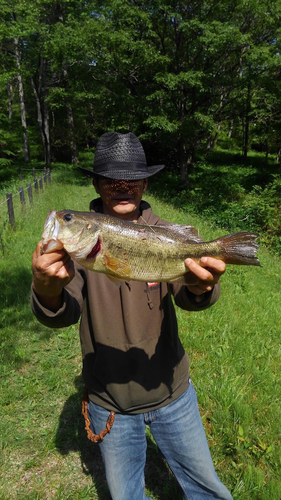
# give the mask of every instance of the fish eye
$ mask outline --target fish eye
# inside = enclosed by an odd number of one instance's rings
[[[63,218],[65,221],[70,221],[72,219],[72,215],[69,213],[68,213],[64,215]]]

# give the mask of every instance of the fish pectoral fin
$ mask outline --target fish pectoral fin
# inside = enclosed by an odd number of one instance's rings
[[[107,269],[116,275],[121,279],[128,278],[130,279],[131,269],[127,261],[106,256],[104,256],[104,264],[106,269]]]

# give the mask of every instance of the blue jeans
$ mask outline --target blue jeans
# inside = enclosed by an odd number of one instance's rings
[[[196,391],[191,383],[186,392],[175,401],[166,406],[151,412],[135,415],[116,414],[114,423],[110,433],[106,435],[100,446],[103,460],[105,467],[107,483],[113,500],[147,500],[144,490],[145,486],[144,472],[147,445],[144,426],[148,425],[160,451],[168,463],[183,491],[184,498],[190,500],[199,500],[216,499],[231,500],[232,496],[224,485],[219,480],[214,469],[205,434],[198,409]],[[95,433],[100,433],[105,426],[109,411],[89,401],[88,412],[92,428]]]

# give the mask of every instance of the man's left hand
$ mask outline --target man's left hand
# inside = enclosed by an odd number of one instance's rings
[[[198,297],[206,292],[211,291],[214,286],[218,283],[221,275],[225,272],[226,264],[221,260],[216,259],[211,257],[202,257],[198,265],[194,260],[190,259],[185,259],[185,264],[189,271],[186,275],[187,287],[189,291],[198,296]],[[198,282],[194,283],[194,279],[196,282],[196,277]],[[191,272],[193,278],[191,281]]]

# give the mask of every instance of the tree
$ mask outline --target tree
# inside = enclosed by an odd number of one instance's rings
[[[276,147],[270,139],[278,128],[277,112],[280,96],[274,86],[274,80],[279,76],[278,61],[280,52],[279,33],[281,0],[242,1],[192,0],[188,4],[169,0],[105,0],[102,5],[92,0],[86,2],[63,0],[52,3],[17,0],[13,5],[5,3],[0,13],[2,53],[0,59],[2,74],[0,81],[0,96],[8,115],[12,117],[12,99],[16,78],[20,75],[23,100],[16,96],[13,102],[13,120],[20,119],[20,110],[25,103],[26,121],[35,141],[41,140],[43,157],[48,165],[52,158],[77,162],[79,147],[95,145],[96,136],[107,130],[133,131],[145,140],[162,147],[161,156],[168,155],[178,167],[185,185],[189,187],[189,171],[198,148],[209,141],[209,149],[215,145],[220,133],[228,123],[234,124],[232,137],[239,143],[243,127],[243,140],[240,145],[245,157],[254,137],[266,133],[268,147]],[[36,137],[34,133],[36,123],[39,131]]]
[[[12,4],[4,4],[1,13],[1,25],[3,29],[1,31],[1,45],[4,52],[12,61],[7,62],[7,57],[5,60],[5,66],[10,68],[6,74],[6,83],[8,91],[9,105],[9,116],[12,117],[12,109],[11,98],[12,94],[11,87],[11,81],[17,79],[18,90],[20,106],[20,117],[21,121],[23,138],[24,160],[25,162],[29,162],[29,150],[27,129],[26,108],[24,92],[22,58],[22,46],[21,27],[17,20],[18,17],[21,13],[21,8],[16,8],[19,6]]]

